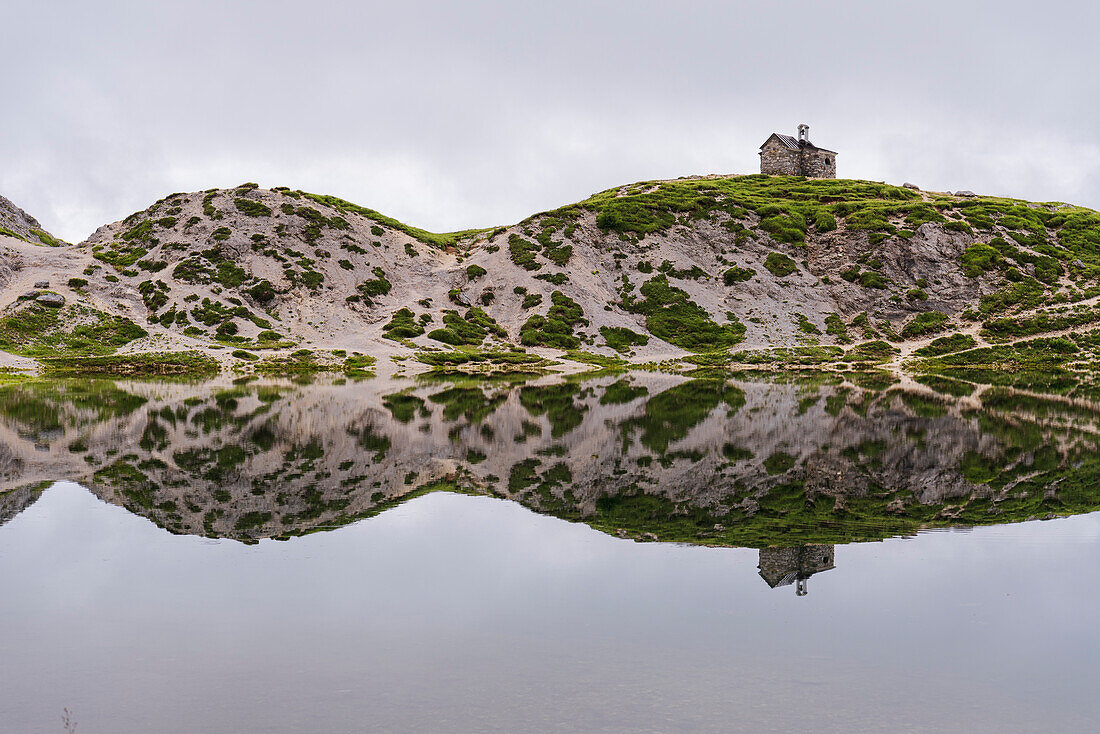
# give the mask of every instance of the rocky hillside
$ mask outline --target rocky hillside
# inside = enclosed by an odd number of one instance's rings
[[[430,234],[337,198],[252,185],[169,196],[122,221],[102,227],[72,251],[74,272],[54,285],[68,301],[45,339],[71,354],[69,309],[84,309],[78,321],[126,351],[213,349],[219,355],[318,353],[408,354],[432,363],[470,359],[470,354],[519,350],[554,356],[561,350],[643,361],[707,354],[752,354],[780,347],[806,355],[838,355],[868,341],[880,355],[904,354],[938,336],[958,336],[960,348],[1012,335],[1043,333],[1100,320],[1100,213],[1073,206],[932,193],[870,182],[751,175],[644,182],[613,189],[508,227],[447,234]],[[0,324],[0,348],[23,354],[44,354],[43,339],[25,329],[27,305],[8,291]]]
[[[0,236],[5,236],[32,243],[53,246],[63,245],[64,243],[54,237],[42,228],[38,221],[0,194]]]

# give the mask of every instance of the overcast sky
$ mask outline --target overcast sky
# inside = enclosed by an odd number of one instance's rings
[[[772,130],[793,134],[799,122],[810,124],[813,142],[838,151],[839,176],[1077,203],[1100,209],[1100,54],[1095,37],[1100,11],[1094,0],[903,2],[850,0],[494,2],[207,0],[111,1],[5,0],[0,25],[0,190],[59,236],[75,241],[169,193],[255,182],[332,193],[434,231],[509,223],[620,183],[693,174],[756,172],[758,147]]]

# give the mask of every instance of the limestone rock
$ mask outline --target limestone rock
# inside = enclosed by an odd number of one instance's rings
[[[44,293],[36,297],[36,302],[51,307],[62,307],[65,303],[65,299],[62,295],[54,293]]]

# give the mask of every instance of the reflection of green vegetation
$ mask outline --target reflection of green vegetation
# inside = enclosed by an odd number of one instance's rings
[[[978,348],[921,360],[915,364],[919,370],[965,381],[1063,393],[1071,393],[1081,379],[1065,367],[1078,356],[1080,349],[1072,340],[1061,337],[1035,339],[1008,345]]]
[[[773,475],[785,473],[794,467],[797,461],[796,457],[781,451],[777,451],[767,457],[764,462],[764,466],[768,474]]]
[[[87,461],[99,492],[174,532],[222,534],[252,543],[258,537],[286,537],[348,523],[429,491],[455,490],[509,497],[532,509],[628,537],[721,545],[757,546],[798,542],[846,542],[914,532],[922,527],[1003,522],[1100,510],[1100,454],[1096,432],[1100,415],[1083,402],[995,387],[968,401],[951,398],[960,381],[930,373],[919,376],[942,395],[916,394],[878,383],[878,373],[848,372],[839,380],[784,382],[748,387],[711,377],[686,381],[652,395],[631,376],[524,386],[468,379],[438,387],[430,397],[417,396],[424,384],[367,401],[384,406],[394,418],[353,422],[346,436],[304,435],[287,421],[295,415],[293,389],[240,381],[176,399],[144,399],[101,381],[24,383],[0,389],[0,417],[24,439],[53,441],[60,431],[147,410],[128,423],[133,447],[107,452],[91,430],[60,436],[80,467]],[[425,449],[457,467],[442,481],[422,483],[438,463],[424,461]],[[916,475],[934,465],[942,484],[918,490]],[[798,423],[785,436],[757,430],[756,421],[771,427]],[[481,444],[515,441],[510,458]],[[600,437],[611,440],[594,456],[587,444]],[[744,390],[761,390],[748,412]],[[547,422],[525,419],[518,405]],[[625,416],[618,426],[607,425],[609,415]]]
[[[628,403],[638,398],[648,394],[648,389],[644,386],[635,386],[630,384],[627,380],[623,379],[609,385],[605,389],[603,394],[600,399],[600,405],[616,405]]]
[[[384,458],[391,448],[391,441],[389,437],[383,434],[378,433],[374,426],[366,425],[358,432],[359,446],[368,452],[375,451],[374,461],[379,462]]]
[[[218,372],[217,362],[212,358],[197,352],[158,352],[92,357],[68,357],[46,358],[42,360],[46,372],[54,376],[75,375],[161,376],[209,376]]]
[[[717,379],[697,379],[676,386],[655,395],[647,401],[643,415],[626,421],[620,426],[625,439],[635,430],[641,430],[640,443],[659,454],[665,453],[670,444],[685,438],[690,430],[705,419],[720,403],[725,403],[732,413],[745,404],[745,395],[740,389]]]
[[[413,419],[417,411],[423,409],[425,402],[423,399],[415,395],[403,393],[397,393],[384,396],[383,403],[390,412],[394,419],[402,423],[408,423]]]
[[[453,387],[429,396],[429,400],[443,406],[443,418],[447,421],[454,421],[463,416],[472,424],[479,424],[489,416],[506,397],[506,393],[499,393],[488,397],[483,390],[477,387]]]
[[[93,380],[68,380],[52,382],[36,382],[10,385],[0,388],[0,415],[16,423],[21,430],[37,434],[69,427],[78,427],[130,414],[145,404],[146,399],[117,388],[112,382]]]
[[[575,398],[580,396],[581,389],[574,383],[567,382],[556,385],[522,387],[519,395],[520,403],[534,416],[546,415],[550,423],[552,437],[557,438],[565,435],[581,424],[588,409],[588,405],[575,403]]]
[[[974,385],[969,383],[937,375],[919,375],[914,378],[917,382],[925,385],[938,392],[957,397],[963,397],[971,395],[974,391]]]

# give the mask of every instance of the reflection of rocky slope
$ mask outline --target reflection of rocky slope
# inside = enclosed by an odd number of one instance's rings
[[[881,393],[833,383],[773,384],[685,378],[645,373],[577,381],[512,384],[369,381],[355,384],[291,384],[39,383],[5,388],[0,394],[0,441],[6,448],[7,485],[64,477],[87,483],[99,496],[144,515],[174,532],[252,539],[301,533],[349,522],[431,489],[456,489],[507,497],[534,509],[634,537],[751,545],[852,539],[910,532],[925,523],[981,523],[1095,509],[1100,471],[1094,434],[1059,425],[1049,404],[1038,418],[945,404],[930,396],[893,390]]]
[[[0,491],[0,526],[6,523],[35,502],[40,497],[44,487],[40,485],[27,485],[4,491]]]

